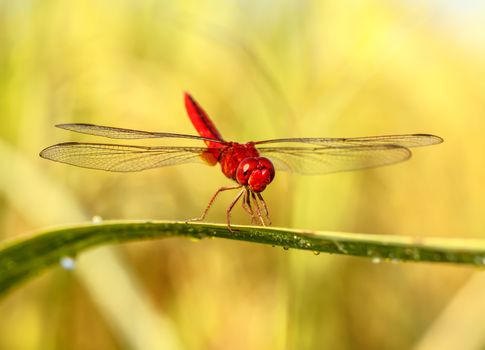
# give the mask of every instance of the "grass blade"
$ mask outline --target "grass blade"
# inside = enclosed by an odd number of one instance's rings
[[[317,253],[323,252],[371,258],[374,262],[383,260],[398,261],[432,262],[462,264],[481,266],[485,265],[485,240],[441,238],[430,238],[366,234],[310,231],[248,226],[233,226],[234,233],[229,232],[225,225],[194,223],[113,221],[100,224],[85,224],[68,227],[54,228],[30,237],[3,243],[0,247],[0,296],[21,282],[53,265],[58,264],[61,258],[67,256],[75,256],[87,249],[105,244],[172,237],[186,237],[200,239],[208,237],[215,237],[245,241],[289,248],[308,250]]]

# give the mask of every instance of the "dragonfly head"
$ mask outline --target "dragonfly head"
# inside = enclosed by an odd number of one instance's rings
[[[249,189],[254,192],[262,192],[266,187],[274,179],[275,173],[274,167],[271,161],[264,157],[249,157],[241,161],[236,171],[236,181],[243,186],[248,186]]]

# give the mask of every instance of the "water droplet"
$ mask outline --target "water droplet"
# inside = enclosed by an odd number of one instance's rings
[[[304,249],[309,247],[312,245],[309,242],[304,239],[300,239],[298,243],[300,247]]]
[[[62,268],[66,270],[74,270],[75,268],[75,260],[73,257],[67,256],[65,256],[60,259],[59,263]]]
[[[374,256],[372,259],[372,263],[377,264],[379,264],[381,262],[381,258],[378,256]]]
[[[320,251],[313,251],[313,254],[316,256],[320,254]]]
[[[388,258],[385,260],[387,260],[393,264],[396,264],[400,262],[400,259],[396,257],[394,253],[389,253]]]
[[[92,223],[95,224],[99,224],[103,222],[103,218],[101,216],[97,215],[96,215],[92,217]]]

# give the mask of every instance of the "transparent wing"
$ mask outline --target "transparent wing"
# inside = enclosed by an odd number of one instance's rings
[[[255,145],[275,143],[301,143],[315,145],[332,148],[352,146],[374,146],[393,145],[407,148],[425,146],[437,144],[444,142],[442,138],[438,136],[427,134],[409,134],[405,135],[392,135],[376,136],[347,138],[292,138],[268,140],[255,142]]]
[[[130,129],[118,128],[91,124],[77,123],[72,124],[59,124],[55,126],[63,129],[86,134],[105,137],[115,139],[136,139],[159,138],[176,138],[193,139],[205,141],[205,140],[224,144],[226,143],[223,141],[192,135],[179,134],[175,133],[152,132]]]
[[[411,158],[411,151],[405,147],[394,145],[374,145],[368,146],[324,147],[266,147],[258,148],[260,154],[269,158],[273,163],[276,169],[310,175],[348,171],[394,164]]]
[[[205,147],[148,147],[110,144],[80,143],[69,142],[51,146],[41,151],[40,156],[44,158],[81,167],[95,169],[117,172],[129,172],[193,162],[204,162],[202,156],[212,149]]]

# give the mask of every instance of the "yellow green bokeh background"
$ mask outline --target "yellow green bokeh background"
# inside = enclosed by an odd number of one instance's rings
[[[72,140],[101,141],[54,128],[57,123],[83,122],[154,131],[195,133],[184,111],[182,93],[188,90],[203,105],[227,140],[244,141],[286,137],[345,137],[387,134],[432,133],[445,138],[445,144],[415,151],[413,160],[395,166],[358,172],[308,177],[280,173],[264,193],[275,226],[398,235],[484,238],[485,232],[485,5],[478,1],[229,1],[59,1],[0,0],[0,233],[5,240],[52,225],[80,222],[98,215],[104,219],[143,219],[182,220],[200,215],[216,188],[230,183],[217,168],[189,165],[130,174],[105,173],[49,162],[38,157],[38,152],[50,144]],[[431,264],[374,264],[367,259],[307,253],[232,241],[171,239],[98,249],[77,258],[74,272],[56,268],[22,286],[0,301],[0,349],[482,349],[485,345],[485,276],[479,269]],[[226,206],[233,199],[230,193],[222,195],[207,220],[224,223]],[[234,223],[250,223],[240,208],[234,209]]]

